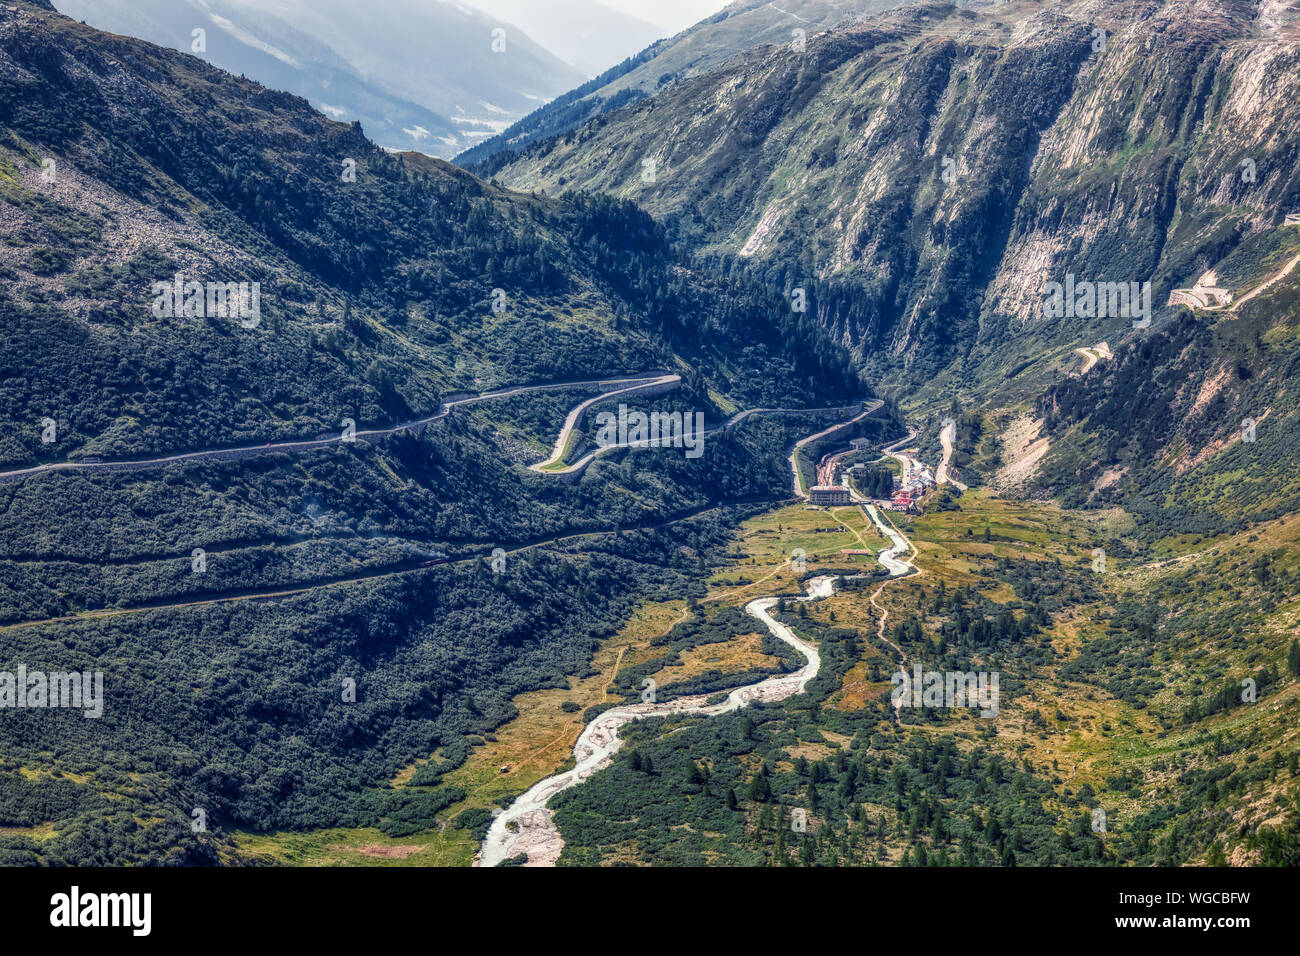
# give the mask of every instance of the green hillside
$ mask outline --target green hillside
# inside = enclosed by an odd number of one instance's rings
[[[429,773],[415,791],[394,792],[387,783],[401,768],[440,750],[449,768],[465,757],[468,736],[489,733],[511,715],[513,696],[582,669],[591,650],[646,595],[689,594],[698,568],[717,560],[740,501],[786,495],[779,454],[803,423],[760,420],[707,442],[702,458],[624,452],[602,458],[574,484],[532,473],[583,388],[527,401],[498,400],[386,439],[235,459],[195,458],[151,469],[52,471],[0,484],[0,643],[9,666],[103,671],[104,716],[15,710],[0,728],[5,863],[206,863],[238,860],[231,829],[379,826],[392,833],[428,827],[457,794]],[[299,99],[217,71],[195,58],[98,32],[27,2],[0,8],[0,203],[6,223],[0,286],[0,470],[86,459],[115,462],[339,435],[347,418],[362,432],[436,415],[445,398],[507,386],[600,380],[669,367],[684,379],[673,400],[721,421],[726,407],[827,407],[867,394],[844,353],[757,283],[679,261],[652,220],[630,204],[597,198],[559,201],[506,192],[425,156],[384,154],[355,127],[330,122]],[[259,314],[158,314],[156,286],[180,274],[186,282],[260,284]],[[191,830],[193,809],[205,811],[208,830]],[[505,551],[504,572],[492,570],[493,548]],[[343,701],[344,681],[355,681],[355,703]]]

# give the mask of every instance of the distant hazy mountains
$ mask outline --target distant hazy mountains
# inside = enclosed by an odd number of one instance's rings
[[[367,134],[382,145],[448,157],[488,138],[587,77],[530,39],[524,30],[481,11],[443,0],[220,0],[56,0],[59,11],[103,30],[137,37],[197,55],[222,68],[302,96],[334,119],[361,121]],[[590,0],[565,0],[560,5],[565,15],[554,18],[557,28],[595,4]],[[203,52],[195,50],[194,30],[205,30]],[[637,43],[635,26],[628,26],[626,43]],[[575,36],[572,47],[580,52],[583,42]],[[495,29],[504,29],[504,37],[494,38]]]
[[[621,13],[596,0],[466,0],[469,4],[491,16],[521,28],[527,35],[566,62],[592,76],[643,49],[665,34],[663,29],[645,21]]]

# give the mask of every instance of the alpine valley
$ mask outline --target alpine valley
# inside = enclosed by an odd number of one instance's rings
[[[79,24],[43,0],[6,0],[0,17],[0,863],[231,865],[1255,866],[1300,864],[1300,5],[1282,0],[1023,0],[994,4],[742,0],[571,91],[450,161],[375,145],[368,121],[347,123],[196,56]],[[534,76],[550,55],[521,44],[510,76]],[[405,111],[419,93],[368,77]],[[76,682],[98,673],[100,716]]]

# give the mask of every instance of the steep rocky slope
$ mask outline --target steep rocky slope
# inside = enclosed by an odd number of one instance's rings
[[[1300,204],[1300,125],[1295,122],[1300,56],[1289,6],[1234,0],[1191,4],[1020,3],[981,13],[937,4],[913,6],[816,35],[804,54],[768,45],[569,134],[535,146],[497,173],[504,184],[553,192],[589,188],[631,198],[673,223],[674,232],[702,252],[735,257],[777,285],[816,287],[815,310],[822,323],[870,368],[899,367],[903,386],[944,369],[1005,373],[1043,362],[1045,353],[1118,337],[1125,322],[1042,317],[1042,289],[1049,280],[1151,282],[1155,308],[1236,247],[1259,240]],[[654,162],[653,182],[641,175],[647,161]]]
[[[1300,232],[1285,217],[1300,211],[1300,12],[1292,2],[1224,2],[1011,4],[984,11],[917,4],[815,35],[803,55],[783,46],[762,46],[637,104],[531,148],[497,174],[505,184],[551,192],[594,190],[634,199],[668,223],[673,238],[702,257],[750,272],[790,296],[803,289],[811,312],[834,339],[851,349],[868,375],[938,421],[940,412],[961,417],[957,462],[969,478],[1025,492],[1064,494],[1077,501],[1124,501],[1153,518],[1174,514],[1153,490],[1194,472],[1237,441],[1243,419],[1289,406],[1296,287],[1288,268],[1300,252]],[[1248,509],[1262,515],[1294,507],[1285,426],[1273,418],[1271,466],[1249,476],[1275,492]],[[1103,304],[1052,314],[1045,293],[1054,284],[1096,288]],[[1233,301],[1196,309],[1170,303],[1171,293],[1200,283],[1221,289]],[[1205,513],[1191,477],[1183,495],[1206,528],[1231,519],[1232,503]],[[1104,289],[1113,282],[1133,291],[1139,315],[1126,314]],[[1101,343],[1109,355],[1080,376],[1081,352]],[[921,437],[924,449],[937,456],[936,427]]]
[[[22,423],[62,410],[61,449],[110,428],[121,450],[162,450],[185,441],[223,442],[263,430],[311,429],[344,400],[369,421],[431,407],[438,391],[574,375],[621,373],[662,362],[674,334],[690,350],[675,294],[704,304],[691,310],[704,325],[728,326],[729,296],[692,284],[713,279],[678,270],[667,258],[659,231],[644,215],[621,204],[541,202],[505,193],[442,162],[386,155],[355,127],[329,121],[299,99],[223,73],[191,57],[102,33],[23,4],[0,18],[0,120],[5,136],[7,334],[16,344],[7,354],[25,383],[3,413]],[[198,321],[194,329],[153,314],[154,284],[179,274],[201,282],[261,282],[262,326],[230,334],[234,321]],[[156,360],[140,342],[156,343],[185,374],[162,376],[165,413],[122,417],[111,392],[137,404],[139,386],[111,369]],[[56,332],[86,343],[68,362],[90,380],[111,383],[104,392],[70,394],[69,366],[20,358]],[[310,374],[285,377],[260,412],[234,396],[262,391],[266,366],[289,366],[310,354]],[[785,317],[734,326],[749,347],[779,340]],[[8,431],[5,460],[49,453],[16,426]],[[796,388],[828,379],[814,357]],[[495,289],[505,293],[506,310],[491,308]]]

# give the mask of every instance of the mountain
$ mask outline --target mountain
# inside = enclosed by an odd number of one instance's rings
[[[618,109],[682,79],[715,68],[734,56],[762,43],[789,44],[828,28],[846,18],[896,6],[900,0],[870,0],[866,4],[852,0],[792,0],[778,4],[770,0],[736,0],[722,10],[673,37],[656,42],[593,79],[529,114],[499,134],[457,157],[458,164],[489,177],[510,155],[532,142],[572,130],[593,117]]]
[[[498,20],[520,27],[525,34],[567,63],[592,77],[648,46],[663,35],[662,29],[644,20],[618,12],[598,0],[550,0],[543,4],[522,0],[469,0],[471,6]]]
[[[496,20],[453,3],[386,0],[380,11],[346,2],[305,3],[300,0],[138,0],[63,0],[57,5],[65,13],[101,29],[137,37],[199,56],[222,68],[302,96],[337,120],[360,120],[369,135],[384,146],[449,157],[504,128],[509,122],[582,81],[582,73],[557,59],[519,30],[508,30],[501,54],[493,51]],[[194,52],[197,29],[205,30],[203,52]]]
[[[670,251],[661,228],[632,205],[595,196],[571,202],[505,192],[433,157],[384,152],[355,125],[333,122],[299,98],[226,73],[198,58],[78,24],[39,1],[0,5],[0,205],[7,228],[0,264],[2,470],[97,458],[121,467],[44,471],[0,482],[0,655],[34,671],[99,670],[104,683],[103,717],[41,710],[8,711],[0,727],[0,862],[13,863],[226,863],[253,860],[253,831],[345,826],[398,834],[427,829],[465,794],[440,778],[466,758],[471,742],[509,719],[517,693],[565,681],[647,593],[685,598],[698,571],[720,561],[730,528],[760,501],[789,494],[784,452],[802,422],[769,416],[710,439],[698,459],[624,451],[602,457],[573,482],[526,468],[547,455],[568,409],[592,395],[597,380],[671,367],[682,386],[649,406],[698,410],[714,424],[741,407],[837,406],[865,393],[842,351],[754,282],[696,269]],[[509,385],[555,385],[555,389],[488,401],[417,428],[450,398]],[[219,288],[246,283],[247,316],[204,306]],[[206,290],[179,312],[158,305],[176,281]],[[303,446],[302,440],[340,435],[351,419],[359,440]],[[420,761],[419,781],[394,791],[387,782]],[[366,429],[390,429],[389,437],[360,440]],[[448,834],[468,842],[475,823]]]
[[[1067,3],[984,14],[937,3],[909,7],[814,36],[805,55],[766,45],[569,133],[535,144],[495,173],[502,184],[547,192],[591,190],[633,199],[662,219],[692,250],[738,262],[777,287],[815,286],[818,317],[834,337],[899,385],[929,380],[935,390],[1002,379],[1008,371],[1040,371],[1050,355],[1124,334],[1119,322],[1042,317],[1043,284],[1066,277],[1150,282],[1157,323],[1186,309],[1165,306],[1172,289],[1190,287],[1201,274],[1240,246],[1262,254],[1286,237],[1275,230],[1300,203],[1294,39],[1262,14],[1272,2],[1203,4],[1189,21],[1180,4],[1144,9],[1125,21],[1106,6]],[[655,182],[640,177],[645,160],[656,162]],[[1093,49],[1105,29],[1104,51]]]

